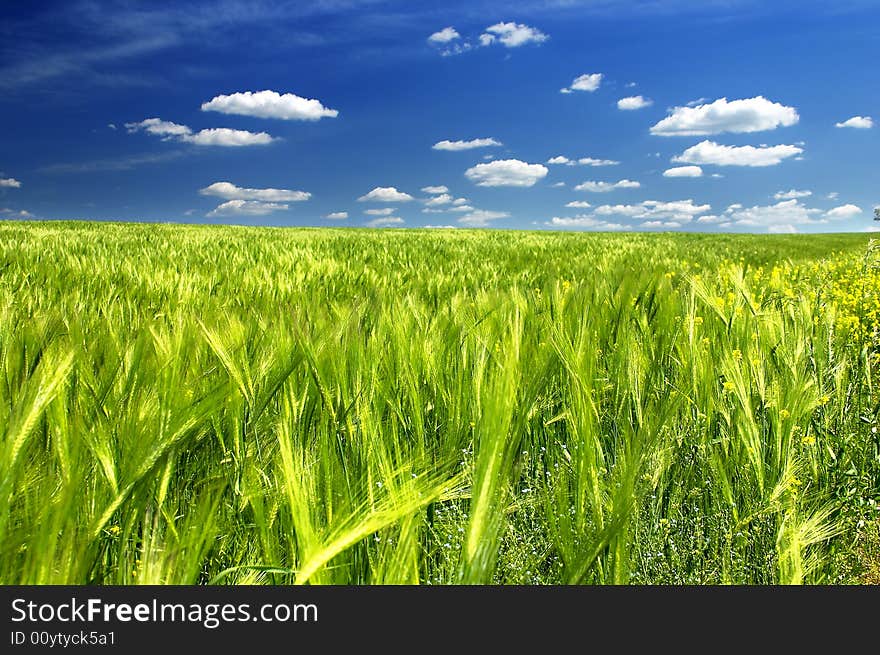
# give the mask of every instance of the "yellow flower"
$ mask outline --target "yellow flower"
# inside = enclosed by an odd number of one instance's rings
[[[815,444],[816,440],[815,436],[811,435],[805,435],[801,440],[801,442],[805,445],[810,446]]]
[[[741,351],[737,349],[732,351],[732,356],[735,361],[741,361],[743,356]]]
[[[703,323],[703,318],[700,316],[695,316],[693,322],[695,326],[701,326]]]
[[[825,394],[821,396],[819,400],[819,404],[823,406],[827,404],[830,400],[830,395],[826,394]]]
[[[729,392],[734,390],[735,386],[733,382],[727,381],[726,380],[723,384],[723,388],[725,392]]]
[[[785,420],[789,418],[790,417],[790,413],[789,411],[785,409],[781,409],[779,413],[780,418],[781,420]]]

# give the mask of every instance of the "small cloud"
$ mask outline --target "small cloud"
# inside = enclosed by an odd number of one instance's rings
[[[579,91],[594,92],[600,87],[603,77],[603,73],[592,73],[581,75],[574,79],[571,85],[560,90],[563,93],[570,93],[574,91]]]
[[[774,194],[773,198],[777,200],[788,200],[808,197],[812,195],[812,191],[808,190],[800,190],[792,189],[788,191],[780,191]]]
[[[502,146],[502,143],[493,138],[478,138],[467,141],[461,140],[454,141],[444,140],[435,143],[431,148],[435,150],[452,151],[463,151],[477,148]]]
[[[381,208],[379,209],[369,209],[364,212],[366,215],[375,216],[389,216],[393,214],[396,210],[395,208]]]
[[[150,134],[164,137],[163,140],[168,140],[174,137],[183,137],[191,134],[192,130],[188,126],[174,123],[154,117],[137,122],[125,123],[124,125],[129,133],[134,133],[140,131],[145,131]]]
[[[108,122],[107,127],[112,130],[117,130],[117,126],[113,123],[109,123]]]
[[[478,164],[466,170],[465,176],[478,186],[487,187],[530,187],[549,173],[548,169],[540,164],[531,164],[515,159],[507,159]]]
[[[553,188],[558,188],[565,187],[566,185],[566,183],[561,181],[550,185]]]
[[[361,202],[373,201],[378,202],[407,202],[413,200],[412,196],[406,193],[398,191],[395,187],[376,187],[368,193],[357,199]]]
[[[19,188],[22,186],[21,182],[13,178],[0,178],[0,188]]]
[[[669,178],[676,178],[687,177],[691,178],[702,177],[703,171],[701,167],[697,166],[684,166],[680,167],[674,167],[664,171],[663,176]]]
[[[866,116],[855,116],[844,121],[836,123],[834,127],[842,128],[869,129],[873,127],[873,118]]]
[[[601,231],[612,231],[629,230],[629,227],[619,223],[612,223],[589,216],[581,215],[573,217],[554,217],[546,224],[553,227],[568,228],[587,229]]]
[[[575,191],[582,191],[598,193],[610,192],[616,189],[627,188],[640,188],[640,182],[624,179],[613,183],[601,181],[586,181],[574,187]]]
[[[827,194],[826,198],[831,200],[835,200],[839,197],[839,193],[837,192],[831,192]]]
[[[254,133],[249,131],[226,128],[212,128],[202,130],[194,134],[183,136],[181,140],[201,146],[242,147],[256,145],[266,145],[276,140],[265,132]]]
[[[449,190],[446,186],[440,185],[435,186],[430,186],[422,187],[421,191],[425,193],[434,195],[447,193]]]
[[[626,111],[638,110],[653,105],[653,101],[642,96],[638,95],[639,96],[633,96],[622,98],[617,102],[618,109]]]
[[[447,44],[452,41],[460,39],[460,35],[453,27],[449,26],[430,35],[427,39],[429,43],[436,44]]]
[[[372,220],[366,223],[366,226],[375,228],[380,227],[390,227],[404,224],[405,221],[401,218],[397,217],[385,217]]]
[[[552,165],[560,165],[573,166],[580,165],[597,167],[618,165],[621,163],[615,160],[599,159],[589,157],[585,157],[574,160],[564,156],[560,155],[551,158],[545,163]]]
[[[201,111],[215,111],[220,113],[286,120],[316,121],[325,117],[336,118],[339,111],[325,107],[319,100],[303,98],[292,93],[280,94],[272,89],[255,92],[249,91],[217,96],[201,105]]]
[[[503,218],[509,217],[509,213],[505,212],[482,210],[475,210],[458,219],[459,224],[471,227],[487,227],[491,221]]]
[[[207,214],[208,217],[221,216],[262,216],[275,212],[289,209],[289,205],[285,204],[248,200],[235,199],[223,203]]]
[[[453,225],[447,225],[426,225],[422,227],[425,229],[457,229],[457,227]]]
[[[589,202],[583,201],[571,201],[564,206],[571,208],[589,208],[592,206]]]
[[[797,155],[803,152],[802,148],[791,145],[764,146],[756,147],[749,145],[739,147],[722,145],[713,141],[705,140],[689,148],[680,155],[672,158],[673,162],[727,166],[763,167],[777,165],[786,159]]]
[[[325,219],[334,220],[342,220],[346,219],[350,216],[347,211],[340,211],[338,212],[332,212],[324,216]]]
[[[213,183],[199,191],[200,195],[213,196],[228,199],[256,200],[272,202],[298,202],[308,200],[312,193],[285,189],[265,188],[261,189],[253,188],[241,188],[232,183],[223,181]]]
[[[531,43],[540,44],[549,39],[548,35],[533,27],[513,22],[500,22],[486,28],[480,39],[480,46],[488,46],[494,43],[499,42],[507,48],[519,47]]]
[[[853,218],[862,214],[862,209],[856,205],[850,204],[846,204],[829,210],[826,215],[830,219],[842,219]]]

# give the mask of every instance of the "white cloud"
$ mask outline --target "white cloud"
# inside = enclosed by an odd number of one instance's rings
[[[661,229],[676,229],[682,227],[682,223],[675,221],[662,221],[655,220],[651,221],[646,221],[640,224],[640,227],[652,229],[660,228]]]
[[[404,219],[397,217],[384,217],[372,220],[366,223],[366,227],[387,227],[404,224]]]
[[[641,109],[652,105],[653,101],[640,95],[633,96],[622,98],[617,102],[618,109],[628,111]]]
[[[325,219],[334,220],[341,220],[346,219],[350,216],[347,211],[342,211],[338,212],[333,212],[328,214],[324,216]]]
[[[453,200],[453,197],[447,193],[442,193],[444,194],[437,195],[425,201],[426,206],[437,206],[442,205],[451,204]]]
[[[436,44],[446,44],[452,41],[460,38],[460,35],[453,27],[449,26],[430,35],[427,40],[431,43]]]
[[[841,128],[869,129],[873,127],[873,120],[871,117],[863,116],[854,116],[845,121],[836,123],[834,127]]]
[[[571,201],[564,206],[571,208],[589,208],[592,206],[589,202],[583,201]]]
[[[590,229],[604,231],[613,231],[628,230],[632,228],[619,223],[612,223],[596,219],[590,216],[581,215],[573,217],[554,217],[546,224],[556,227]]]
[[[808,197],[812,195],[812,191],[808,190],[800,190],[792,189],[788,191],[780,191],[774,194],[773,198],[777,200],[788,200]]]
[[[13,219],[27,219],[35,217],[32,213],[26,210],[15,210],[8,208],[2,208],[0,211],[0,215],[3,215]]]
[[[695,136],[725,133],[748,133],[774,129],[781,126],[790,126],[799,122],[799,116],[795,108],[772,102],[761,95],[753,98],[730,101],[725,98],[720,98],[712,103],[694,106],[675,107],[668,116],[653,126],[650,130],[651,134],[663,136]]]
[[[557,182],[551,185],[550,186],[554,188],[561,188],[566,186],[566,183],[561,181],[559,182]]]
[[[450,190],[445,186],[440,185],[436,186],[427,186],[422,188],[421,191],[425,193],[432,194],[443,194],[448,192]]]
[[[785,234],[797,233],[798,229],[794,225],[788,224],[782,224],[780,225],[774,225],[768,226],[768,233]]]
[[[241,188],[229,182],[224,181],[214,183],[200,190],[201,195],[213,196],[228,199],[257,200],[271,202],[296,202],[308,200],[311,196],[310,192],[270,188],[261,189],[251,188]]]
[[[826,216],[831,219],[844,219],[856,217],[862,214],[862,209],[856,205],[850,204],[846,204],[832,209],[827,212]]]
[[[397,210],[393,208],[382,208],[380,209],[371,209],[365,210],[365,214],[373,216],[390,216]]]
[[[702,168],[698,166],[684,166],[680,167],[674,167],[664,171],[663,176],[669,178],[688,177],[692,178],[697,177],[701,177],[703,174]]]
[[[478,186],[487,187],[530,187],[549,173],[548,169],[540,164],[531,164],[515,159],[507,159],[478,164],[466,170],[465,176]]]
[[[746,227],[763,227],[821,223],[825,221],[817,217],[822,214],[821,210],[806,207],[797,199],[790,199],[768,206],[754,206],[750,208],[746,208],[738,204],[729,206],[725,213],[725,217],[731,224]]]
[[[457,229],[457,226],[451,225],[426,225],[422,227],[425,229]]]
[[[230,215],[255,216],[263,216],[277,211],[286,210],[290,207],[286,204],[250,200],[234,199],[223,203],[206,215],[210,217]]]
[[[619,165],[619,161],[586,157],[575,160],[560,155],[551,158],[545,163],[552,165],[562,165],[571,166],[580,165],[597,167]]]
[[[711,224],[716,224],[724,222],[728,219],[715,215],[704,215],[696,219],[696,223]]]
[[[573,91],[580,91],[593,92],[597,90],[601,84],[603,77],[603,73],[593,73],[589,74],[583,74],[574,79],[571,85],[560,90],[563,93],[570,93]]]
[[[182,140],[200,146],[210,146],[239,147],[255,145],[266,145],[276,140],[265,132],[254,133],[249,131],[226,128],[212,128],[201,130],[195,134],[182,136]]]
[[[413,197],[406,193],[398,191],[395,187],[376,187],[368,193],[357,199],[361,202],[369,201],[384,202],[405,202],[413,200]]]
[[[485,227],[489,225],[491,221],[508,217],[509,213],[505,212],[482,210],[475,210],[466,214],[458,219],[458,224],[474,227]]]
[[[220,128],[204,129],[194,134],[190,127],[157,118],[150,118],[139,122],[124,124],[129,133],[144,131],[150,134],[161,136],[163,141],[175,139],[201,146],[225,146],[230,147],[268,144],[276,140],[265,132],[257,133],[227,128]]]
[[[447,209],[446,211],[453,212],[469,212],[474,211],[474,207],[470,205],[466,204],[457,205]]]
[[[20,181],[13,178],[0,178],[0,188],[19,188],[22,186]]]
[[[460,151],[486,147],[502,146],[502,143],[493,138],[478,138],[469,141],[457,140],[458,141],[443,140],[436,143],[431,147],[436,150],[453,151]]]
[[[622,215],[637,219],[650,220],[666,219],[681,222],[689,222],[696,216],[703,214],[712,209],[710,204],[696,205],[692,199],[674,201],[665,201],[647,200],[635,205],[603,205],[596,208],[593,213],[600,216]]]
[[[840,193],[836,192],[831,192],[827,194],[826,198],[829,199],[834,200],[838,198]]]
[[[574,190],[599,193],[609,192],[621,188],[640,188],[640,182],[624,179],[614,183],[599,181],[586,181],[574,187]]]
[[[777,165],[787,158],[801,154],[804,149],[791,145],[762,146],[756,147],[749,145],[739,147],[722,145],[712,141],[705,140],[687,149],[680,155],[673,158],[673,162],[697,164],[707,164],[723,166],[737,166],[760,167]]]
[[[291,93],[280,94],[270,89],[257,92],[249,91],[217,96],[200,106],[202,111],[215,111],[221,113],[287,120],[317,121],[325,117],[335,117],[339,114],[337,110],[324,107],[322,103],[315,99],[307,99]]]
[[[500,22],[485,29],[485,33],[480,36],[480,44],[485,46],[498,42],[509,48],[519,47],[531,43],[542,43],[550,37],[537,29],[523,24],[519,24],[512,22]]]
[[[166,137],[162,140],[167,140],[174,137],[181,137],[192,134],[192,130],[188,126],[174,123],[153,117],[137,122],[125,123],[124,125],[129,133],[134,133],[140,131],[145,131],[151,134]]]

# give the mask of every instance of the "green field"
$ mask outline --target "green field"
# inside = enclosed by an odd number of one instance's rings
[[[880,442],[876,383],[880,277],[867,235],[785,235],[591,234],[507,231],[290,229],[132,224],[4,222],[0,235],[0,584],[255,584],[861,583],[880,579]]]

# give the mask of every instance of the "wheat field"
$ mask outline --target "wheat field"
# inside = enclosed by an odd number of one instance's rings
[[[868,235],[595,234],[446,230],[297,229],[143,224],[3,222],[0,236],[0,584],[851,584],[879,580],[880,437],[876,427],[880,274]]]

